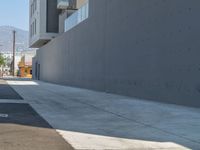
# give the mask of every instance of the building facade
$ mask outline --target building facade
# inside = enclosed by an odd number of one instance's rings
[[[44,45],[48,42],[54,38],[58,35],[58,23],[57,23],[59,18],[58,17],[59,11],[57,8],[57,1],[55,0],[29,0],[29,7],[30,13],[29,11],[30,16],[29,23],[30,24],[29,31],[29,44],[31,48],[38,48]]]
[[[21,59],[18,64],[18,72],[17,76],[22,77],[28,78],[32,78],[32,58],[35,56],[36,52],[35,50],[31,50],[27,51],[22,51],[21,54]]]
[[[200,1],[179,0],[167,1],[155,0],[151,1],[145,0],[91,0],[78,9],[69,10],[70,15],[65,15],[62,17],[59,16],[67,11],[65,10],[60,11],[58,18],[65,18],[64,21],[58,20],[58,26],[65,28],[59,32],[58,36],[39,49],[36,56],[33,60],[33,78],[55,83],[113,93],[136,97],[144,99],[189,106],[200,107],[200,66],[199,52],[200,45],[199,38],[200,32],[199,28],[200,24],[199,18],[200,10]]]
[[[29,31],[29,42],[30,48],[39,48],[43,46],[53,39],[57,37],[59,34],[64,32],[64,23],[65,19],[82,6],[86,1],[86,0],[35,0],[29,0],[29,11],[30,9],[29,16],[30,16],[29,23],[30,24]]]

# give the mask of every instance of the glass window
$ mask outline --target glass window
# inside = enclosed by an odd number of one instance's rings
[[[31,23],[30,30],[30,35],[32,38],[32,25]]]
[[[37,10],[37,0],[35,0],[35,10]]]
[[[35,21],[35,35],[37,33],[37,29],[36,18]]]
[[[88,0],[86,4],[84,5],[78,10],[65,20],[65,32],[69,30],[80,23],[85,20],[89,17],[89,0]]]

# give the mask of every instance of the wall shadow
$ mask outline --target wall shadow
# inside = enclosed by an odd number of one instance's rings
[[[17,100],[23,100],[23,99],[10,85],[9,86],[5,80],[1,80],[0,78],[0,99],[10,99],[14,100],[12,99]]]

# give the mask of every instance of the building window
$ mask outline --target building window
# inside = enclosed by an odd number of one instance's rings
[[[30,30],[30,35],[32,38],[32,25],[31,23]]]
[[[37,0],[35,0],[35,12],[37,9]]]
[[[71,29],[76,26],[80,23],[87,19],[89,16],[89,0],[87,0],[87,2],[78,10],[65,20],[65,32]]]
[[[32,17],[34,14],[34,2],[32,5]]]
[[[35,6],[34,7],[35,3],[33,1],[33,16],[34,14],[35,8],[34,10]]]
[[[32,4],[31,5],[31,18],[33,16],[36,11],[37,7],[37,0],[33,0]]]
[[[34,36],[34,21],[32,24],[32,30],[31,28],[32,32],[32,36]]]
[[[31,13],[30,11],[31,14],[31,18],[33,15],[33,4],[31,4]]]
[[[31,25],[31,36],[33,36],[33,22]]]
[[[35,21],[34,20],[35,24],[34,29],[35,27],[34,31],[35,30],[34,34],[36,35],[37,33],[37,29],[36,18]]]
[[[33,2],[33,15],[35,11],[35,0]]]
[[[35,18],[30,27],[30,36],[32,37],[37,34],[37,20]]]

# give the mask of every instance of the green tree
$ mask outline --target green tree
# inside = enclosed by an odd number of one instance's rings
[[[5,59],[1,53],[0,55],[0,67],[1,67],[5,65]]]
[[[5,59],[1,53],[0,55],[0,67],[1,69],[0,74],[1,78],[3,74],[3,66],[5,66]]]

